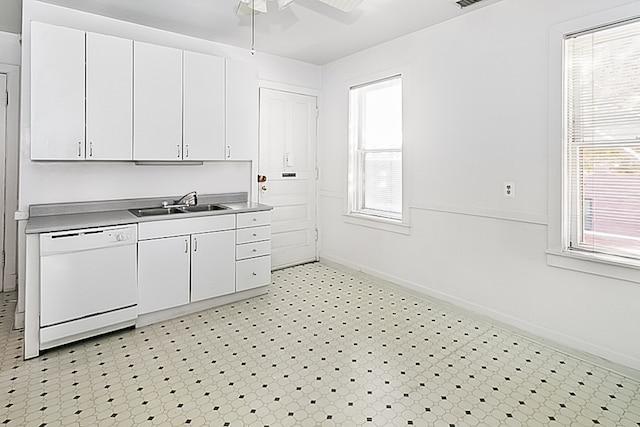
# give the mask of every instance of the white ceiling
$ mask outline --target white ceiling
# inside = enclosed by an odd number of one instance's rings
[[[278,10],[275,2],[269,2],[269,13],[256,15],[256,50],[319,65],[323,65],[353,53],[439,23],[502,0],[484,0],[477,4],[462,9],[452,0],[364,0],[352,13],[346,14],[315,0],[297,0],[285,10]],[[250,16],[238,16],[235,11],[239,0],[40,0],[46,2],[183,34],[249,49],[250,43]]]

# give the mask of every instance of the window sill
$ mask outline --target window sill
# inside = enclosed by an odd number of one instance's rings
[[[587,254],[564,251],[560,252],[556,251],[547,251],[547,264],[551,266],[607,277],[623,280],[631,282],[640,283],[640,262],[626,259],[620,257],[610,256],[599,254]]]
[[[343,214],[343,218],[344,222],[351,224],[397,233],[405,235],[410,235],[410,225],[398,221],[376,217],[358,214]]]

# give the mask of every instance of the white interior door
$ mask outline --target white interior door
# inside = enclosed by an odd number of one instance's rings
[[[7,106],[8,100],[4,96],[8,97],[7,86],[7,78],[6,74],[0,74],[0,216],[0,249],[2,252],[2,256],[0,260],[0,291],[4,291],[4,281],[5,259],[4,253],[5,251],[4,239],[5,227],[5,167],[5,160],[7,133]]]
[[[260,203],[273,206],[272,221],[272,268],[278,268],[317,260],[316,203],[316,184],[317,180],[316,157],[317,119],[317,97],[276,90],[260,88],[260,128],[258,174],[266,177],[266,181],[258,183]]]

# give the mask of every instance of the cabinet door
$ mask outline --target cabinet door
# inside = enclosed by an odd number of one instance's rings
[[[251,64],[230,60],[226,60],[226,133],[227,150],[226,155],[227,160],[250,160],[257,161],[258,151],[258,80],[256,67]]]
[[[31,160],[73,160],[84,159],[85,131],[85,35],[83,31],[36,22],[31,22]]]
[[[191,301],[198,301],[235,292],[235,256],[234,252],[235,240],[235,230],[197,234],[192,236],[191,283]]]
[[[271,281],[271,256],[264,256],[260,257],[236,261],[236,290],[238,292],[263,286],[269,285]]]
[[[138,310],[140,314],[148,313],[189,303],[190,255],[190,236],[180,236],[168,238],[142,241],[138,242]]]
[[[225,103],[224,58],[192,52],[184,51],[183,88],[183,160],[224,160],[225,146],[225,122],[224,117]]]
[[[182,160],[182,50],[138,42],[134,42],[134,160]]]
[[[86,125],[87,138],[86,143],[86,158],[90,160],[132,160],[132,100],[133,41],[94,33],[87,33],[86,46],[86,106],[87,110]]]

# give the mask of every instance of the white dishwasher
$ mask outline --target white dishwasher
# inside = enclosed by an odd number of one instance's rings
[[[137,225],[126,225],[47,233],[40,235],[40,348],[45,349],[133,325],[137,316]]]

